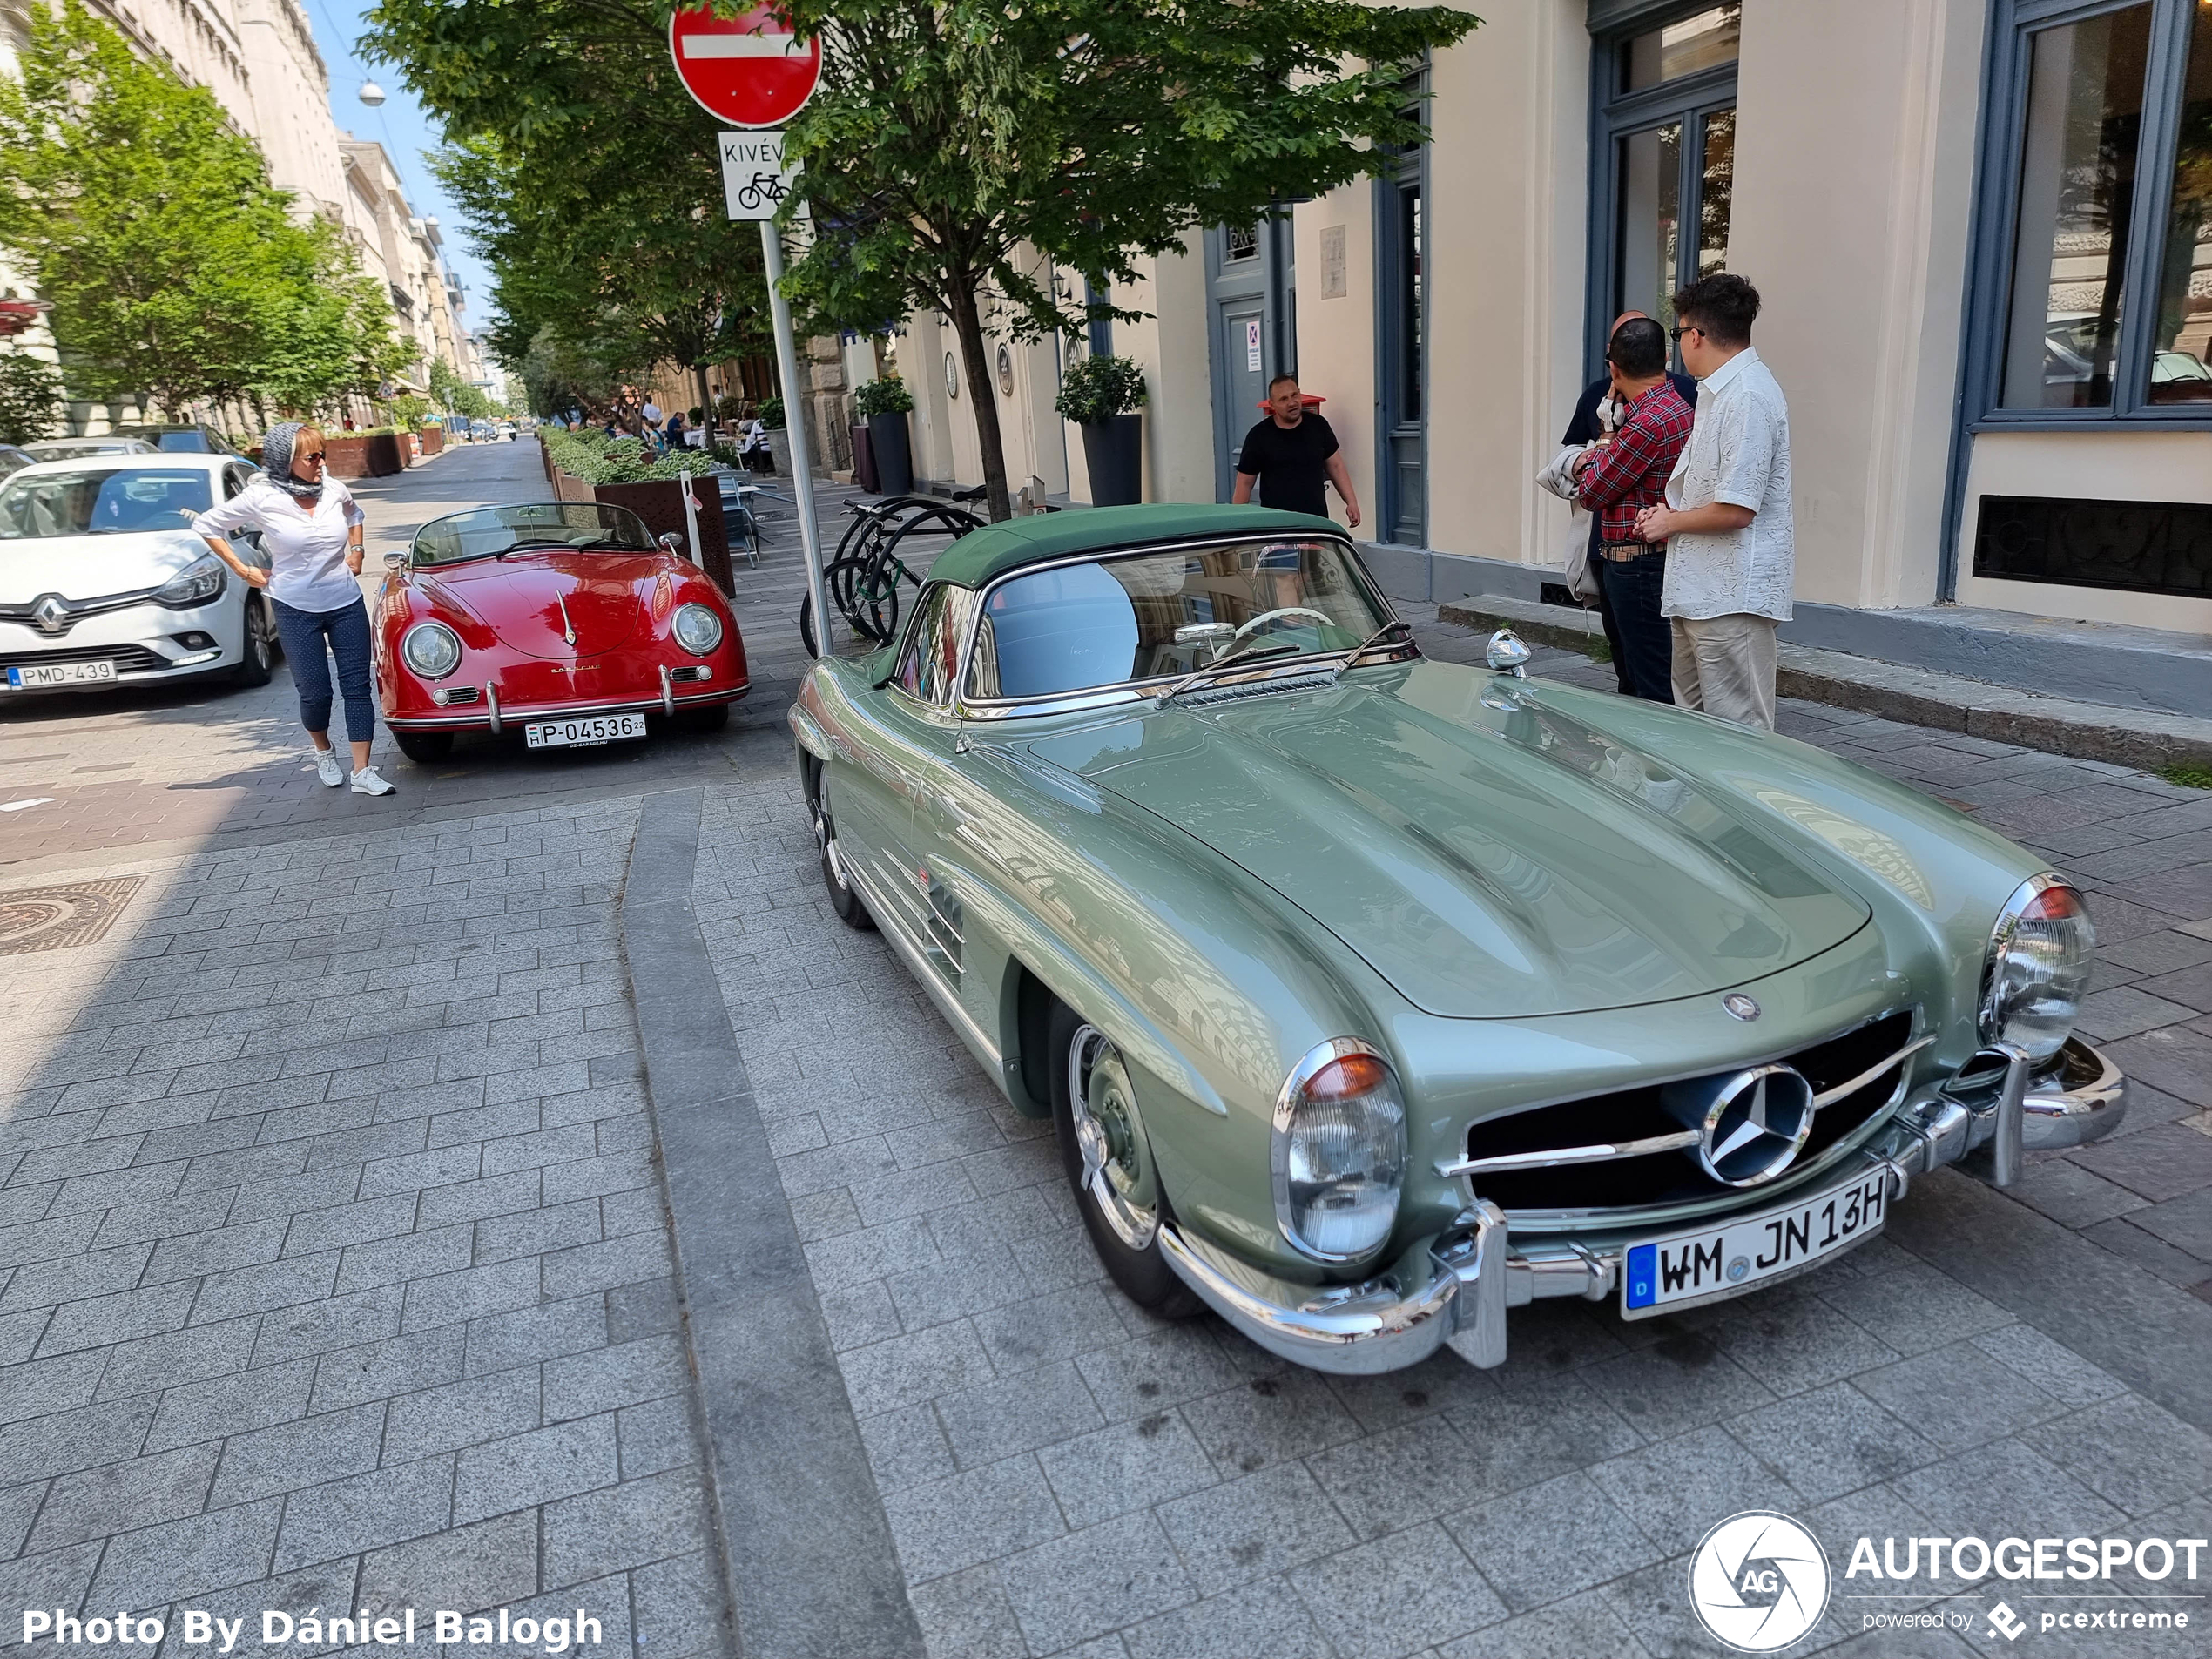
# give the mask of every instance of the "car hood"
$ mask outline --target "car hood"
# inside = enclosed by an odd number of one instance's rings
[[[188,531],[165,529],[158,531],[0,540],[0,604],[22,604],[51,592],[75,601],[99,598],[159,586],[176,572],[209,552],[206,543]]]
[[[1421,1010],[1448,1017],[1523,1018],[1641,1005],[1722,990],[1802,962],[1848,938],[1869,920],[1870,908],[1759,823],[1756,810],[1721,788],[1675,772],[1558,711],[1467,721],[1394,692],[1385,680],[1193,709],[1177,708],[1034,743],[1032,751],[1184,829],[1305,911]]]
[[[651,638],[652,593],[662,565],[652,555],[517,554],[501,560],[487,559],[447,567],[423,579],[423,587],[450,602],[456,602],[485,624],[507,646],[533,658],[568,661],[598,655]]]

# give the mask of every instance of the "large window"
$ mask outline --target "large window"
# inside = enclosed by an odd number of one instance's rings
[[[1977,312],[1985,331],[1978,354],[1979,407],[1990,422],[2212,420],[2212,4],[2203,0],[2139,0],[2097,8],[2050,0],[2011,0],[2002,10],[1986,149]]]
[[[1673,292],[1727,263],[1733,173],[1736,84],[1741,2],[1706,3],[1653,15],[1645,8],[1639,20],[1600,40],[1596,48],[1597,130],[1594,136],[1593,259],[1589,316],[1590,361],[1598,362],[1610,323],[1622,311],[1642,311],[1671,327]]]

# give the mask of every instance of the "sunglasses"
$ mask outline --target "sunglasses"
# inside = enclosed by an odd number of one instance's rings
[[[325,457],[325,451],[304,451],[296,453],[295,459],[303,462],[321,462]]]
[[[1678,345],[1685,333],[1695,333],[1703,337],[1706,332],[1698,327],[1687,325],[1672,328],[1668,331],[1669,340]]]

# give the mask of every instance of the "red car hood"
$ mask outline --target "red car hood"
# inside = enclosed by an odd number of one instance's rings
[[[651,604],[661,563],[651,555],[529,553],[450,568],[424,583],[448,601],[479,617],[507,646],[532,657],[562,661],[587,658],[651,640],[653,629]]]

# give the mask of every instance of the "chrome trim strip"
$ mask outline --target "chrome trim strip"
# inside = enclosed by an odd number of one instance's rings
[[[1932,1045],[1937,1038],[1931,1034],[1912,1042],[1887,1059],[1845,1082],[1814,1095],[1813,1105],[1816,1111],[1834,1102],[1844,1098],[1872,1082],[1916,1053]]]
[[[1564,1166],[1637,1157],[1696,1146],[1702,1136],[1697,1130],[1684,1130],[1615,1144],[1597,1144],[1551,1150],[1540,1150],[1435,1163],[1436,1172],[1444,1178],[1484,1172]]]
[[[1001,1061],[1001,1050],[968,1012],[927,961],[925,951],[908,938],[903,920],[859,864],[840,861],[849,881],[861,890],[862,896],[882,935],[890,941],[941,1013],[996,1069]]]
[[[643,700],[579,705],[543,705],[500,710],[503,723],[587,718],[594,715],[633,712],[655,713],[664,711],[658,698]],[[486,715],[425,718],[410,717],[384,719],[382,723],[396,729],[423,730],[469,730],[482,727],[489,711]],[[676,708],[740,700],[749,691],[749,684],[675,698]],[[496,708],[496,690],[487,687]]]

